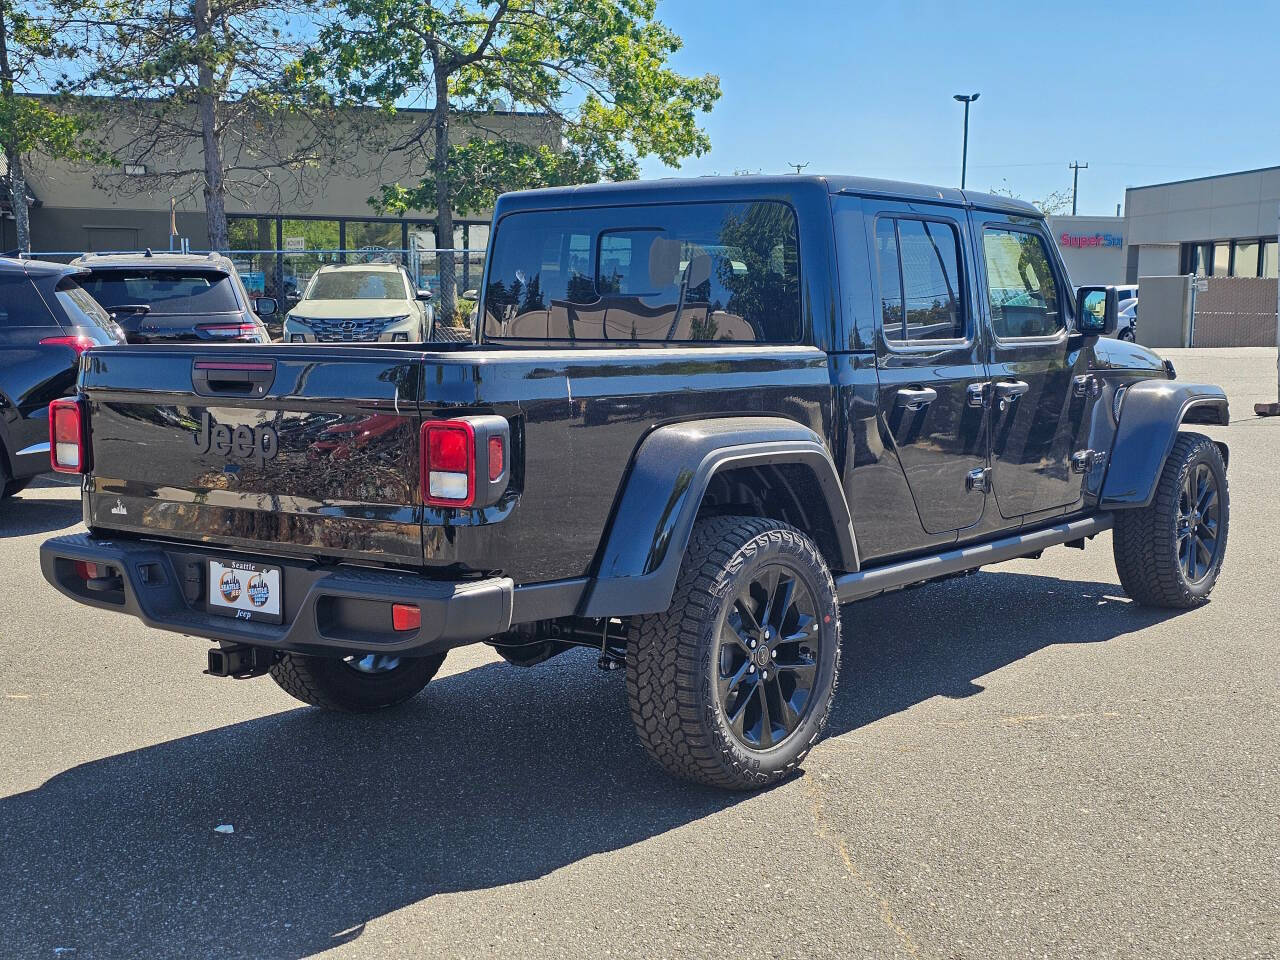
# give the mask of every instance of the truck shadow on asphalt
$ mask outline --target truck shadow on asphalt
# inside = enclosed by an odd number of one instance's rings
[[[357,718],[297,708],[75,766],[32,791],[0,799],[0,936],[6,955],[54,956],[54,947],[75,948],[77,957],[200,956],[302,957],[359,938],[367,921],[442,893],[489,888],[534,879],[595,854],[617,850],[752,800],[750,795],[722,793],[673,782],[652,766],[633,738],[621,675],[597,673],[590,653],[570,653],[528,671],[496,663],[437,679],[424,696],[393,712]],[[981,691],[975,679],[1052,644],[1112,641],[1168,616],[1135,608],[1112,586],[1004,572],[873,600],[846,610],[846,650],[831,734],[856,738],[855,730],[936,695],[961,698]],[[214,833],[218,824],[233,824],[234,834]],[[120,696],[146,697],[134,687]]]
[[[45,489],[64,489],[67,485],[50,479],[36,478],[27,489],[10,498],[0,499],[0,539],[58,531],[79,524],[82,518],[82,509],[80,497],[59,499],[43,495]]]

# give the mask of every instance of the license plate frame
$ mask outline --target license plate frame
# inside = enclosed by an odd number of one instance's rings
[[[207,576],[206,607],[210,613],[249,622],[265,622],[278,624],[283,622],[283,568],[277,565],[225,559],[208,559],[206,568]]]

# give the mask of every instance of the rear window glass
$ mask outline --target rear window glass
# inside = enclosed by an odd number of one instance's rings
[[[801,333],[797,228],[793,210],[779,201],[638,206],[518,213],[502,218],[493,240],[489,275],[484,295],[486,338],[581,341],[795,343]]]
[[[109,330],[113,329],[113,322],[105,309],[74,278],[68,277],[61,280],[55,289],[55,295],[66,316],[71,323],[77,326],[92,326]]]
[[[407,296],[406,286],[399,272],[377,271],[340,270],[318,274],[306,294],[307,300],[322,299],[349,300],[354,299],[391,299],[404,300]]]
[[[95,300],[108,310],[137,305],[148,305],[154,313],[193,314],[234,312],[239,309],[232,281],[227,274],[215,271],[157,270],[115,270],[95,272],[82,283]]]

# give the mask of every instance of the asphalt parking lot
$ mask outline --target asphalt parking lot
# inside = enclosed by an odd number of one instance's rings
[[[389,956],[862,957],[1273,957],[1280,953],[1280,483],[1280,421],[1254,418],[1253,402],[1276,398],[1274,350],[1168,351],[1183,379],[1222,382],[1231,397],[1234,424],[1211,430],[1231,443],[1232,522],[1226,568],[1210,605],[1187,614],[1137,609],[1120,591],[1106,534],[1083,552],[1060,548],[977,575],[847,607],[845,656],[832,728],[796,778],[760,795],[730,795],[673,783],[651,765],[632,736],[622,675],[599,673],[590,654],[571,653],[529,670],[510,667],[481,645],[454,652],[424,695],[398,711],[358,719],[302,708],[266,679],[240,682],[202,677],[205,644],[70,603],[48,588],[38,573],[38,543],[81,524],[78,490],[49,479],[0,507],[0,581],[5,585],[0,654],[0,956],[9,957]]]

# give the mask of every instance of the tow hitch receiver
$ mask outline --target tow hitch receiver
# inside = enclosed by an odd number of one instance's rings
[[[266,674],[278,656],[274,651],[260,647],[242,644],[229,644],[221,647],[209,648],[208,653],[208,667],[203,673],[216,677],[230,677],[236,679],[248,679]]]

